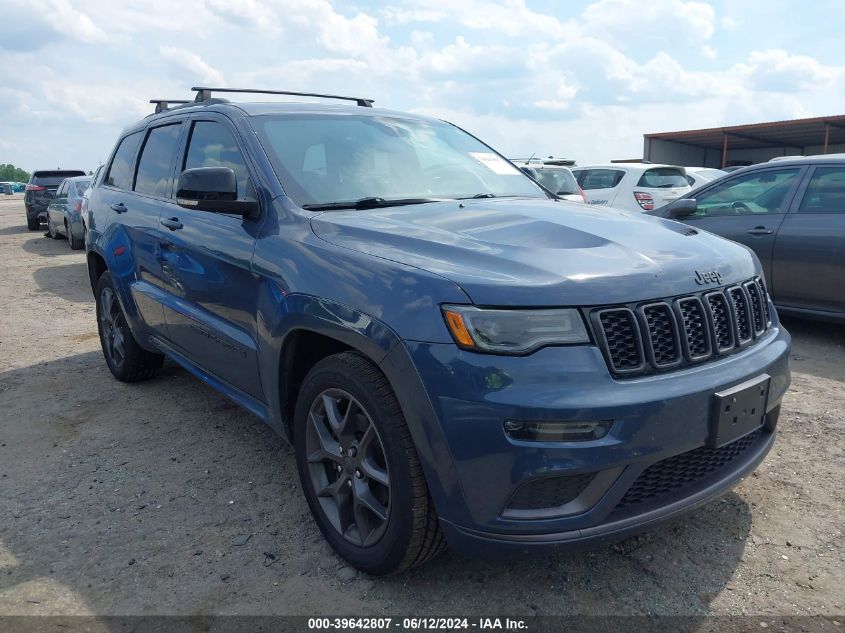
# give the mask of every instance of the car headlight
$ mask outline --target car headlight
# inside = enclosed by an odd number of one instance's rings
[[[586,344],[590,339],[580,313],[575,309],[490,309],[459,305],[444,305],[442,309],[447,326],[458,345],[463,348],[481,352],[507,354],[525,354],[547,345]]]

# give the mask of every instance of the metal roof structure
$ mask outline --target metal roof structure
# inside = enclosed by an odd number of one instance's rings
[[[845,144],[845,115],[830,116],[721,127],[681,131],[644,134],[646,141],[651,139],[667,141],[697,147],[722,151],[722,166],[726,164],[728,150],[776,148],[798,149],[802,154],[808,146],[821,146],[823,155],[827,153],[830,146]]]

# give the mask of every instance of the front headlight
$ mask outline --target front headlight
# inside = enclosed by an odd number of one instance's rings
[[[444,305],[442,309],[447,326],[459,346],[475,351],[506,354],[525,354],[547,345],[558,345],[588,343],[589,337],[580,313],[574,309],[490,309],[459,305]]]

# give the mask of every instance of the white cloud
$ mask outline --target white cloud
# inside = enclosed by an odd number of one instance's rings
[[[190,75],[190,79],[195,79],[199,80],[203,83],[209,83],[217,85],[223,85],[224,81],[222,73],[203,60],[200,56],[193,52],[183,48],[162,45],[159,49],[162,58],[183,71],[187,71]]]
[[[802,55],[791,55],[782,49],[770,49],[761,51],[752,51],[747,62],[738,66],[739,71],[743,73],[753,88],[774,91],[791,91],[818,88],[828,85],[836,79],[845,76],[845,66],[833,67],[823,65],[815,59]]]
[[[715,28],[715,11],[711,5],[703,2],[680,0],[650,0],[646,2],[639,0],[600,0],[586,7],[583,13],[587,31],[629,47],[640,46],[645,42],[649,44],[671,42],[677,44],[700,44],[709,40],[713,35]]]

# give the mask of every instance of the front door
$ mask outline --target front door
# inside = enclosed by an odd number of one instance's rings
[[[172,343],[193,362],[236,388],[258,399],[263,398],[258,369],[256,318],[259,279],[250,269],[258,222],[235,215],[186,209],[174,205],[161,215],[164,234],[161,246],[161,261],[170,296],[165,304],[165,314]],[[209,166],[227,166],[234,170],[238,179],[239,198],[251,197],[251,179],[233,128],[223,119],[212,120],[198,119],[190,121],[187,144],[179,159],[177,174],[186,169]]]
[[[726,179],[696,194],[697,209],[694,214],[683,219],[684,222],[746,245],[756,253],[761,262],[766,279],[770,280],[772,276],[771,260],[775,237],[797,188],[803,168],[794,167],[790,168],[760,170]],[[776,294],[770,283],[770,290]]]

